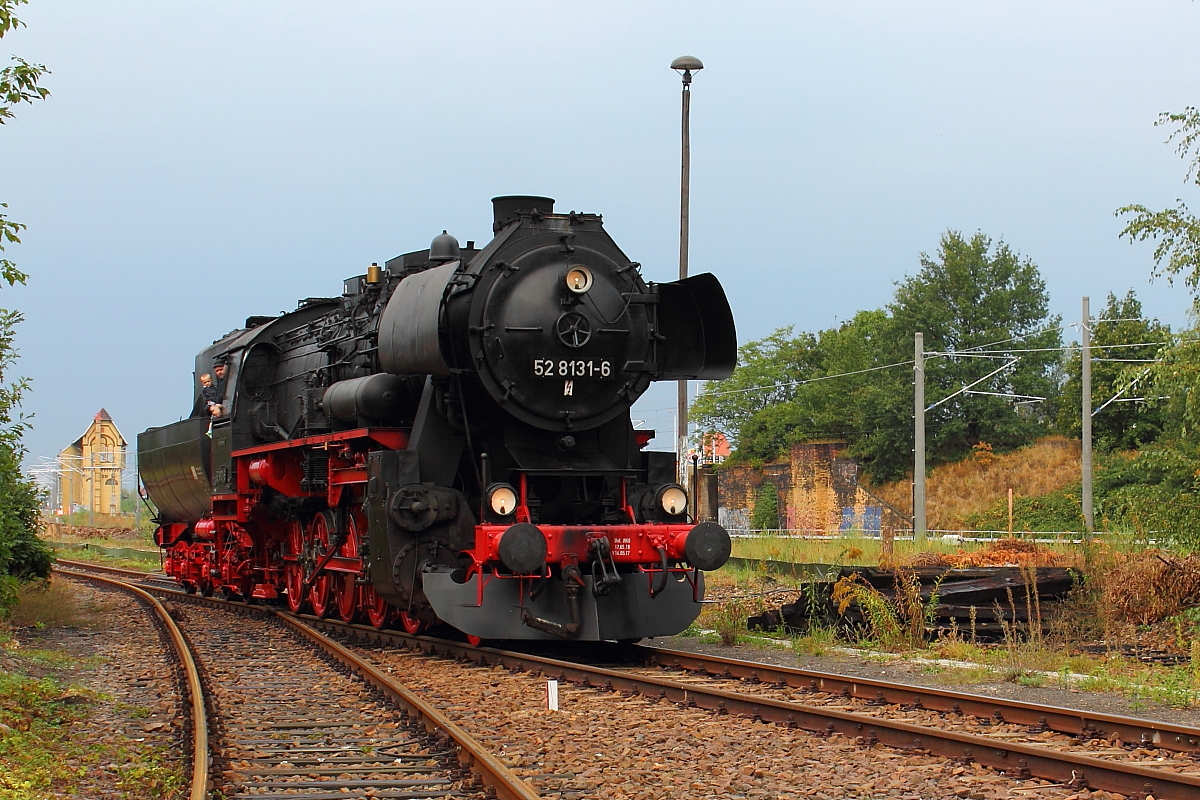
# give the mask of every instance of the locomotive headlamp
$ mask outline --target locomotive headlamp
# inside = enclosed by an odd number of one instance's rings
[[[660,488],[656,494],[656,499],[659,506],[665,513],[671,516],[676,516],[686,513],[687,507],[687,495],[684,489],[676,484],[667,484]]]
[[[581,265],[577,265],[569,268],[565,275],[565,280],[568,290],[576,294],[583,294],[590,290],[593,283],[593,275],[589,269]]]
[[[491,485],[487,493],[487,504],[491,512],[501,517],[510,516],[515,510],[517,503],[516,493],[512,486],[503,483]]]

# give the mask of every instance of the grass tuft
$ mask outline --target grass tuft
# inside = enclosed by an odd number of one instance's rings
[[[761,598],[738,595],[705,606],[699,621],[701,626],[716,631],[723,645],[730,646],[746,641],[749,635],[747,624],[748,617],[763,612],[764,604]]]
[[[795,655],[810,656],[823,656],[839,645],[837,630],[831,626],[815,625],[808,628],[804,634],[796,637],[792,640],[792,648]]]
[[[88,627],[113,608],[112,602],[105,599],[84,601],[80,599],[76,587],[67,581],[50,580],[30,583],[22,586],[18,594],[18,604],[13,610],[9,621],[13,626],[39,629],[50,628],[79,628]]]

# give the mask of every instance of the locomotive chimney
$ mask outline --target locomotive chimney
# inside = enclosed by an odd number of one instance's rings
[[[498,231],[506,221],[522,212],[528,213],[535,211],[542,214],[553,214],[554,202],[552,198],[537,196],[500,196],[492,199],[494,214],[494,231]]]

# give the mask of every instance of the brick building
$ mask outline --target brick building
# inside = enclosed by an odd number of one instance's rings
[[[56,504],[61,514],[68,514],[76,510],[89,509],[98,514],[116,514],[120,513],[122,471],[125,465],[126,443],[107,411],[102,407],[82,436],[62,451],[58,457],[58,487]]]

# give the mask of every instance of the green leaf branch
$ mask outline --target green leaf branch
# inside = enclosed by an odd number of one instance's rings
[[[1156,212],[1139,203],[1120,207],[1114,214],[1130,217],[1119,235],[1133,242],[1154,240],[1156,244],[1153,254],[1155,266],[1152,274],[1156,277],[1165,276],[1170,283],[1176,276],[1182,276],[1185,284],[1192,292],[1194,306],[1200,311],[1200,221],[1180,198],[1175,207]],[[1155,126],[1171,125],[1175,127],[1165,142],[1176,142],[1176,151],[1187,163],[1185,181],[1200,185],[1200,111],[1190,106],[1178,113],[1162,113]]]

